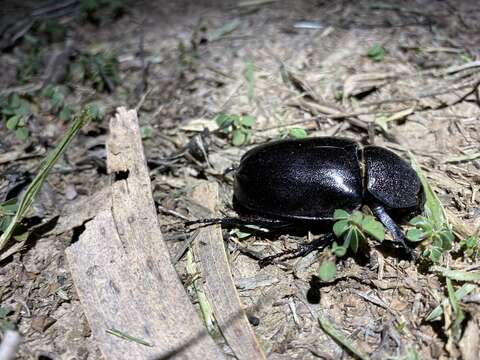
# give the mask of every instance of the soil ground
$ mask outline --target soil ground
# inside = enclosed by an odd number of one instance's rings
[[[202,178],[220,182],[225,213],[231,214],[232,177],[224,174],[250,147],[281,136],[290,127],[302,127],[311,136],[341,136],[388,147],[406,158],[408,150],[414,154],[446,209],[459,239],[472,235],[480,223],[480,140],[478,66],[457,68],[479,59],[480,31],[480,9],[476,1],[417,1],[393,2],[308,1],[232,2],[127,2],[122,16],[98,23],[80,22],[72,25],[76,48],[113,51],[119,58],[119,84],[113,93],[100,93],[83,84],[68,82],[68,101],[77,104],[94,99],[106,108],[105,120],[87,125],[49,178],[35,204],[31,218],[46,219],[79,211],[80,202],[107,185],[104,145],[109,116],[117,106],[137,107],[145,135],[144,148],[151,167],[154,194],[163,230],[173,255],[180,247],[177,212],[189,218],[188,190]],[[461,339],[453,340],[449,329],[453,315],[448,311],[439,321],[427,322],[424,317],[447,296],[445,281],[423,261],[407,261],[390,247],[370,242],[363,255],[339,260],[336,281],[325,284],[318,282],[319,252],[301,258],[263,267],[245,254],[244,247],[268,255],[294,247],[308,239],[285,234],[268,239],[256,236],[240,241],[225,230],[232,270],[243,303],[260,322],[254,329],[269,359],[338,359],[350,356],[319,328],[317,317],[328,319],[374,360],[403,356],[414,347],[422,359],[475,358],[479,350],[480,311],[477,288],[461,303],[466,315]],[[29,241],[25,249],[2,261],[0,271],[1,308],[7,310],[1,324],[15,324],[24,338],[18,357],[22,359],[96,359],[100,357],[74,288],[63,252],[81,231],[76,228],[61,235],[42,235]],[[0,122],[0,152],[5,153],[0,164],[0,195],[31,178],[43,154],[68,127],[38,98],[35,113],[28,122],[29,138],[22,142]],[[249,144],[234,147],[229,139],[213,134],[202,138],[209,143],[209,163],[190,156],[171,158],[182,151],[204,127],[215,129],[215,118],[220,113],[252,115],[256,118]],[[0,55],[2,91],[18,86],[19,57],[11,49]],[[473,270],[479,266],[478,259],[465,256],[456,243],[453,251],[445,255],[440,265],[462,270]],[[5,6],[2,23],[29,12],[31,8],[20,9],[14,4]],[[64,47],[64,42],[50,42],[40,50],[45,56]],[[378,61],[366,55],[373,46],[381,46],[386,52]],[[253,68],[253,83],[246,80],[246,71]],[[32,77],[27,85],[40,82],[42,74]],[[181,277],[186,278],[182,261],[177,267]]]

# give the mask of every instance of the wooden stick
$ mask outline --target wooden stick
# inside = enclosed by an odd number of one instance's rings
[[[78,241],[67,250],[67,257],[75,285],[97,344],[106,359],[162,359],[166,358],[199,359],[224,359],[224,355],[209,336],[187,295],[172,264],[160,230],[151,191],[151,184],[143,150],[136,111],[119,108],[116,116],[110,121],[110,133],[107,143],[107,169],[112,178],[110,206],[96,215],[94,219],[86,224],[86,229]]]
[[[222,333],[238,360],[254,360],[265,359],[265,355],[261,349],[242,307],[231,273],[220,226],[216,225],[200,229],[193,247],[194,253],[204,285],[204,290],[213,309],[215,318]],[[196,202],[211,210],[213,215],[219,215],[214,213],[219,201],[218,188],[217,183],[203,183],[195,188],[191,198]]]

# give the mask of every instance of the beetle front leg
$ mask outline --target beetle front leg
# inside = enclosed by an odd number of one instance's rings
[[[384,207],[380,205],[375,203],[370,206],[371,209],[374,214],[387,229],[393,237],[394,241],[400,244],[406,252],[409,257],[413,260],[415,258],[415,254],[414,250],[410,248],[407,244],[405,240],[405,236],[403,232],[393,219],[389,216]]]

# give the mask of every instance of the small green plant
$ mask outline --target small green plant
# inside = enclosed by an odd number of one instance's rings
[[[428,258],[435,263],[439,261],[444,251],[451,250],[454,236],[448,224],[444,223],[438,226],[430,219],[424,216],[419,215],[409,221],[410,226],[411,225],[415,227],[408,229],[406,236],[409,241],[414,242],[424,242],[425,248],[422,254],[424,257]]]
[[[88,21],[95,23],[100,23],[103,18],[115,18],[119,16],[123,13],[125,9],[125,5],[123,0],[81,0],[80,3],[81,17]]]
[[[32,114],[32,107],[31,103],[27,100],[18,96],[17,94],[12,94],[8,99],[3,101],[0,106],[1,106],[0,111],[1,119],[6,122],[6,127],[10,130],[14,131],[18,139],[25,140],[28,138],[29,134],[28,130],[26,126],[28,120]]]
[[[460,241],[460,246],[466,256],[469,257],[475,258],[479,256],[480,254],[480,228],[478,228],[475,233],[471,236],[467,238]]]
[[[17,79],[22,83],[26,83],[30,81],[32,77],[40,73],[43,65],[41,56],[40,51],[41,47],[39,38],[28,34],[26,34],[23,39],[22,46],[14,48],[14,54],[18,60],[17,75]]]
[[[49,100],[50,107],[50,111],[55,114],[58,114],[60,118],[64,121],[70,120],[73,114],[73,110],[71,106],[66,103],[65,98],[67,94],[67,88],[64,86],[53,86],[49,85],[42,90],[42,95]]]
[[[351,214],[344,210],[338,209],[334,213],[334,222],[333,231],[337,238],[343,238],[344,242],[342,246],[335,246],[335,254],[341,256],[349,249],[356,253],[360,245],[366,238],[368,236],[381,242],[385,239],[385,230],[382,224],[376,220],[373,216],[364,214],[359,211],[355,211]]]
[[[56,19],[47,19],[42,21],[38,21],[32,28],[32,32],[35,36],[39,37],[42,44],[52,43],[64,41],[67,31],[67,27]]]
[[[385,55],[385,49],[381,46],[377,44],[373,46],[368,50],[367,55],[370,59],[376,62],[382,61],[384,59]]]
[[[234,146],[240,146],[245,144],[249,142],[251,138],[252,134],[252,127],[256,120],[254,116],[248,115],[242,115],[222,114],[216,117],[216,122],[219,127],[219,131],[224,134],[228,136],[231,140]]]
[[[308,133],[302,128],[294,127],[296,128],[281,129],[280,132],[280,138],[283,139],[287,138],[300,139],[306,138],[308,137]]]
[[[452,244],[454,239],[454,235],[451,226],[448,221],[445,211],[442,204],[431,187],[413,155],[409,154],[413,168],[416,172],[421,182],[425,197],[425,202],[423,214],[415,217],[408,222],[414,227],[407,231],[407,239],[412,242],[416,242],[420,243],[423,249],[422,256],[434,263],[439,262],[444,252],[452,249]]]
[[[93,54],[89,53],[81,54],[78,60],[71,64],[69,71],[70,76],[73,81],[90,82],[93,88],[99,91],[106,91],[113,92],[116,86],[119,82],[119,76],[118,59],[113,53],[104,51]]]
[[[381,242],[385,239],[385,231],[384,226],[371,215],[367,215],[359,211],[354,211],[350,213],[342,209],[338,209],[334,211],[333,221],[334,219],[333,232],[338,239],[343,239],[343,245],[338,245],[336,241],[332,244],[320,266],[319,275],[322,280],[327,282],[332,280],[336,274],[336,269],[335,262],[336,258],[345,256],[349,249],[355,254],[363,242],[369,237]]]

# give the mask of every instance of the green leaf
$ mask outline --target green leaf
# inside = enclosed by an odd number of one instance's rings
[[[246,115],[242,117],[241,116],[240,122],[243,126],[251,128],[254,125],[256,118],[250,115]]]
[[[6,125],[7,129],[11,130],[15,130],[17,127],[22,117],[21,115],[14,115],[7,120]]]
[[[428,219],[425,216],[419,215],[409,220],[411,221],[407,222],[411,225],[415,226],[419,226],[423,227],[428,225],[429,223]]]
[[[71,107],[67,105],[65,105],[62,109],[59,114],[60,119],[65,122],[70,120],[73,115],[73,111]]]
[[[17,94],[13,94],[10,99],[9,105],[13,108],[17,108],[19,107],[21,102],[20,98]]]
[[[343,247],[345,246],[340,246],[335,242],[333,242],[332,247],[332,251],[336,256],[341,257],[345,256],[346,252],[347,252],[347,248]]]
[[[443,312],[443,308],[447,305],[449,301],[448,299],[444,299],[443,302],[432,310],[425,319],[427,321],[432,321],[436,320],[440,318]],[[473,291],[477,288],[476,285],[472,284],[464,284],[463,286],[455,291],[456,299],[460,300]]]
[[[415,170],[421,182],[425,195],[425,201],[424,210],[426,215],[428,219],[430,219],[436,229],[441,229],[444,225],[448,223],[445,211],[442,204],[428,182],[413,154],[409,153],[409,155],[413,169]]]
[[[363,218],[364,217],[363,213],[357,210],[356,210],[352,213],[351,217],[351,221],[355,224],[359,226],[363,225],[362,224]]]
[[[22,116],[22,117],[26,118],[30,116],[32,112],[30,103],[29,102],[22,99],[20,105],[16,110],[15,113]]]
[[[426,254],[427,254],[428,258],[433,262],[435,263],[439,262],[443,253],[443,251],[441,247],[436,246],[432,246],[423,253]]]
[[[334,212],[333,219],[336,220],[341,220],[348,219],[350,218],[350,214],[346,211],[342,209],[336,209]]]
[[[335,222],[333,226],[333,231],[336,237],[339,238],[348,230],[349,226],[349,221],[347,220],[340,220],[336,222]]]
[[[449,250],[451,249],[453,244],[454,236],[451,230],[447,228],[438,234],[438,235],[441,241],[441,246],[443,250]]]
[[[447,278],[446,282],[449,300],[453,310],[454,316],[454,320],[451,326],[452,335],[457,342],[461,336],[461,324],[465,318],[464,314],[460,307],[460,305],[455,293],[452,283],[451,279]]]
[[[232,119],[234,127],[238,128],[242,127],[241,120],[241,119],[240,115],[234,114],[229,116]]]
[[[29,135],[28,129],[25,127],[20,127],[16,129],[15,132],[16,137],[21,140],[24,141],[28,139]]]
[[[17,198],[12,198],[10,199],[9,199],[0,204],[0,215],[9,215],[9,214],[13,215],[17,209],[18,207],[18,202]]]
[[[49,98],[53,96],[54,92],[54,87],[51,85],[47,85],[42,91],[42,96]]]
[[[292,138],[299,139],[307,138],[308,136],[307,132],[302,128],[290,128],[289,130],[289,134]]]
[[[246,135],[241,129],[237,129],[233,131],[232,142],[234,146],[239,146],[243,145],[246,141],[247,136]]]
[[[443,276],[452,280],[461,281],[471,282],[474,281],[480,281],[480,272],[476,272],[472,271],[473,272],[467,272],[459,270],[454,270],[438,266],[436,266],[432,268],[435,271],[440,272]]]
[[[385,230],[383,224],[375,220],[376,219],[372,216],[369,215],[365,216],[362,222],[362,230],[372,237],[378,241],[382,242],[384,240],[385,236]]]
[[[480,239],[478,235],[479,228],[474,235],[462,240],[460,243],[461,248],[464,252],[466,256],[470,257],[475,254],[477,255],[479,251],[479,241]]]
[[[381,46],[377,44],[377,45],[372,46],[368,51],[367,54],[368,57],[374,61],[381,61],[384,59],[385,53],[385,49]]]
[[[335,278],[336,274],[336,265],[334,261],[330,260],[324,260],[321,264],[319,270],[319,276],[321,280],[325,282],[329,282],[333,280]]]
[[[359,230],[355,227],[350,227],[345,236],[344,237],[345,240],[344,246],[346,246],[345,244],[349,244],[349,246],[355,254],[358,250],[360,240],[362,240],[363,236]]]
[[[425,239],[426,234],[420,229],[416,228],[412,228],[408,230],[406,236],[409,241],[414,242],[419,242]]]
[[[101,103],[97,102],[93,102],[87,103],[85,106],[85,111],[89,114],[90,118],[90,120],[99,122],[100,121],[105,117],[105,112],[106,112],[104,107]]]
[[[226,114],[221,114],[216,117],[215,121],[220,129],[223,129],[225,133],[228,133],[228,128],[233,124],[233,120],[231,116]]]
[[[222,128],[230,126],[233,121],[232,120],[230,116],[230,115],[225,114],[221,114],[217,116],[215,120],[217,125],[221,128]]]

